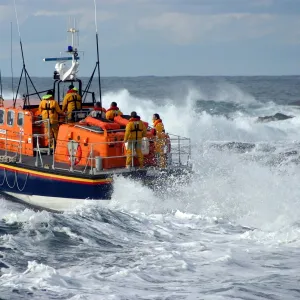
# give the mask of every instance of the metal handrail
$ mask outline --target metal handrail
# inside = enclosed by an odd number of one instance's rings
[[[173,156],[173,159],[169,160],[171,161],[173,160],[173,164],[174,164],[174,157],[178,156],[178,161],[177,163],[175,162],[176,165],[188,165],[190,160],[191,154],[191,148],[190,139],[188,138],[184,138],[182,139],[181,137],[177,136],[178,138],[174,139],[170,139],[171,145],[171,153],[164,153],[169,156]],[[90,172],[92,172],[93,167],[95,164],[94,150],[95,146],[99,145],[112,144],[123,144],[123,141],[105,141],[101,142],[89,143],[90,148],[89,150],[89,154],[86,158],[86,163],[82,172],[83,173],[85,173],[88,167],[89,164],[90,166]],[[102,159],[108,159],[123,158],[127,157],[126,153],[125,155],[109,156],[103,156]],[[134,151],[131,151],[132,159],[132,167],[134,163],[133,159],[135,155]],[[183,164],[183,156],[187,158],[184,161],[187,163]],[[154,141],[157,139],[149,139],[149,141]],[[176,142],[176,146],[175,148],[173,143],[171,142]],[[73,164],[73,170],[71,171],[75,171],[74,167],[75,167]],[[182,143],[184,142],[188,142],[188,144]],[[73,161],[72,157],[71,159],[71,163]],[[177,142],[179,146],[177,148]]]
[[[9,144],[18,149],[12,152],[16,152],[15,157],[19,156],[19,163],[22,163],[23,147],[27,137],[33,139],[32,143],[37,145],[34,149],[36,152],[36,161],[35,165],[38,166],[39,162],[43,168],[42,149],[40,145],[41,138],[47,137],[49,142],[47,147],[48,155],[51,155],[50,140],[50,123],[48,119],[34,121],[34,125],[45,124],[48,126],[48,133],[26,134],[23,132],[6,131],[5,136],[0,136],[0,140],[5,140],[5,156],[7,156]],[[171,152],[169,153],[163,152],[166,156],[167,161],[174,165],[188,165],[191,157],[191,142],[190,138],[183,137],[177,136],[179,135],[168,134],[171,147]],[[96,146],[103,145],[111,144],[109,145],[123,144],[122,140],[118,141],[105,141],[92,143],[88,143],[89,150],[86,158],[86,163],[82,171],[82,164],[78,169],[74,164],[73,150],[71,154],[70,152],[71,164],[70,169],[62,169],[64,170],[68,170],[72,172],[80,172],[84,173],[89,169],[91,173],[96,165],[95,148]],[[103,156],[102,159],[107,159],[124,158],[128,155],[124,154],[125,155]],[[55,166],[56,160],[54,151],[52,151],[52,169],[59,169]],[[21,134],[19,139],[8,138],[8,134],[15,134]],[[134,159],[135,155],[134,151],[131,151],[132,161],[132,166],[134,166]],[[151,142],[158,142],[157,137],[148,139]],[[82,141],[77,143],[82,144]]]

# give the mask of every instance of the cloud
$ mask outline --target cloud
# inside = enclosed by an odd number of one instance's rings
[[[7,21],[17,22],[16,21],[15,10],[13,6],[4,5],[0,5],[0,23],[7,23]],[[20,13],[26,11],[22,5],[21,5],[16,6],[16,7],[18,15],[18,19],[20,23],[24,21],[27,17],[27,14],[25,13]]]
[[[273,5],[274,3],[274,1],[272,0],[251,0],[253,1],[249,1],[252,6],[257,6],[268,7]]]
[[[266,56],[256,69],[262,68],[266,58],[273,57],[280,68],[283,68],[282,58],[286,57],[292,59],[290,54],[275,56],[276,49],[295,49],[292,44],[297,44],[300,40],[297,28],[300,28],[300,0],[96,0],[100,53],[109,74],[120,74],[120,72],[135,74],[167,72],[166,67],[169,61],[169,73],[197,73],[196,66],[198,61],[200,70],[205,62],[199,55],[199,48],[203,56],[210,57],[211,65],[207,66],[208,72],[225,73],[228,63],[222,58],[217,62],[218,57],[225,55],[232,55],[234,62],[239,54],[243,58],[242,62],[246,64],[251,53],[253,54],[253,71],[259,55]],[[26,57],[31,63],[41,59],[41,55],[49,56],[56,55],[66,47],[67,25],[69,17],[76,18],[77,26],[80,31],[80,49],[85,51],[86,60],[84,64],[88,64],[95,53],[95,29],[94,0],[53,0],[49,1],[35,0],[16,0],[21,34]],[[10,22],[13,22],[13,44],[15,48],[13,52],[19,55],[19,38],[17,32],[13,0],[0,0],[0,29],[2,45],[1,57],[9,57],[11,36],[10,27]],[[180,56],[184,63],[180,67],[176,65]],[[240,63],[235,62],[236,72],[242,67]],[[6,59],[2,58],[0,63],[9,66]],[[42,73],[42,69],[36,69],[36,72]],[[205,56],[202,51],[207,51]],[[47,65],[43,63],[42,68]]]
[[[241,13],[221,14],[203,15],[187,14],[174,12],[170,12],[155,16],[146,18],[139,20],[139,25],[146,30],[156,31],[172,42],[181,45],[190,44],[201,41],[201,39],[229,41],[233,39],[244,39],[261,37],[270,33],[273,31],[271,27],[266,26],[273,20],[274,16],[267,14],[257,14]],[[259,30],[258,30],[260,26],[264,28]]]
[[[94,25],[95,20],[94,17],[94,10],[90,9],[84,9],[80,8],[82,9],[62,10],[58,11],[44,10],[40,10],[34,13],[33,15],[37,17],[43,16],[44,17],[60,17],[58,16],[67,17],[75,17],[79,28],[82,30],[89,28]],[[101,10],[97,11],[97,23],[100,22],[105,22],[116,18],[118,14],[110,12]]]

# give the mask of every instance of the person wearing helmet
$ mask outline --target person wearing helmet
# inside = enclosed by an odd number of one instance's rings
[[[42,116],[43,121],[44,120],[49,119],[50,127],[50,132],[48,132],[48,127],[46,123],[45,126],[45,133],[49,138],[50,136],[50,146],[52,147],[54,146],[53,141],[53,137],[56,142],[57,139],[59,127],[58,120],[58,114],[64,115],[63,111],[60,108],[57,101],[55,100],[54,99],[53,92],[54,91],[50,90],[42,97],[42,99],[39,106],[39,110]]]
[[[67,91],[67,95],[69,93],[73,93],[74,86],[72,83],[71,86],[70,84],[68,88],[70,89]]]
[[[67,111],[67,118],[68,122],[75,122],[76,118],[76,113],[72,112],[81,110],[82,103],[82,99],[79,93],[77,88],[72,85],[70,85],[67,93],[64,98],[62,106],[62,111]]]

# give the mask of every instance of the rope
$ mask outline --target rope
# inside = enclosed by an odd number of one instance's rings
[[[18,190],[21,192],[23,191],[26,186],[28,179],[29,173],[26,174],[26,178],[24,184],[22,188],[20,188],[18,182],[17,173],[15,170],[14,184],[11,186],[10,184],[9,186],[7,174],[6,171],[6,169],[4,169],[4,175],[2,183],[0,183],[0,187],[2,187],[4,184],[6,180],[6,182],[7,186],[12,189],[15,187],[16,184]]]
[[[16,17],[17,25],[19,36],[21,38],[20,30],[18,16],[16,6],[16,1],[14,0],[14,5],[15,13]]]
[[[97,23],[97,12],[96,1],[94,0],[95,15],[95,22],[96,34],[98,32]]]
[[[4,184],[6,177],[5,172],[5,168],[4,170],[4,174],[2,183],[0,184],[1,188]]]
[[[8,182],[7,174],[6,173],[6,169],[4,169],[4,172],[6,179],[7,186],[12,189],[15,187],[16,183],[15,179],[14,182],[13,186],[10,186]]]
[[[17,176],[17,172],[15,170],[15,182],[17,187],[20,192],[22,192],[24,189],[27,183],[29,173],[26,174],[26,177],[24,185],[22,189],[19,188]]]

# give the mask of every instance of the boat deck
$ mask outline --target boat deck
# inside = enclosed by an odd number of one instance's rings
[[[162,169],[150,167],[141,169],[139,168],[133,168],[129,169],[123,168],[106,169],[98,171],[93,170],[88,166],[75,166],[72,172],[69,165],[70,164],[54,162],[54,167],[53,165],[53,155],[41,154],[41,158],[37,157],[22,155],[21,160],[17,153],[0,150],[0,162],[9,166],[19,167],[24,169],[43,172],[60,175],[92,179],[111,177],[115,175],[119,175],[136,178],[146,177],[151,180],[154,179],[166,177],[167,178],[171,175],[182,175],[186,176],[187,174],[192,172],[192,165],[171,165],[166,169]]]
[[[73,174],[77,177],[79,174],[84,175],[89,177],[97,175],[113,175],[130,173],[143,170],[136,169],[134,168],[130,170],[125,168],[117,168],[97,171],[96,173],[94,169],[92,173],[90,166],[77,166],[73,167],[73,172],[70,168],[70,165],[66,163],[56,162],[53,161],[53,155],[48,155],[45,153],[41,154],[41,157],[33,156],[35,157],[30,156],[22,155],[21,160],[19,155],[16,155],[16,153],[2,150],[0,150],[0,163],[7,163],[11,164],[13,163],[21,167],[25,167],[34,170],[45,171],[45,169],[56,173]]]

